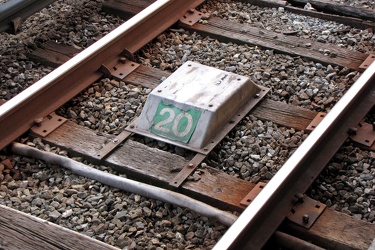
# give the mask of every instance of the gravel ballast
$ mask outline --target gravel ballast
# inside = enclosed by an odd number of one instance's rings
[[[0,166],[3,170],[0,190],[1,204],[20,210],[82,233],[120,248],[137,249],[210,249],[226,231],[226,226],[186,209],[121,191],[73,174],[57,166],[50,166],[41,161],[15,155],[0,155]],[[188,60],[250,77],[256,83],[271,89],[266,98],[317,111],[328,112],[361,74],[349,69],[307,61],[301,58],[280,54],[254,46],[225,43],[182,30],[169,30],[159,36],[152,45],[147,46],[136,54],[136,59],[144,65],[172,72]],[[28,60],[27,55],[45,41],[54,41],[80,48],[85,48],[96,41],[122,23],[120,19],[100,11],[102,1],[66,1],[57,2],[31,17],[22,25],[22,32],[15,35],[2,33],[0,37],[0,99],[8,100],[50,72],[52,68],[43,66]],[[204,164],[220,169],[231,175],[254,182],[270,180],[287,159],[309,134],[280,126],[271,122],[259,120],[250,114],[227,136],[206,160]],[[373,53],[375,37],[372,30],[355,29],[344,25],[289,13],[282,8],[261,8],[248,4],[225,1],[208,1],[199,8],[207,17],[215,16],[230,20],[239,25],[244,23],[281,33],[293,31],[298,36],[366,53]],[[314,198],[337,210],[369,222],[375,222],[375,154],[346,143],[335,156],[308,192]],[[57,111],[71,120],[98,132],[117,134],[139,113],[150,89],[130,85],[110,79],[102,79]],[[66,151],[43,143],[39,138],[26,142],[30,146],[68,156]],[[368,1],[347,1],[348,6],[362,3],[364,7],[372,9],[375,3]],[[171,150],[166,144],[140,139],[162,149]],[[108,166],[93,166],[101,170],[114,173]],[[184,154],[179,149],[172,148],[179,154]],[[369,115],[368,120],[373,121],[375,116]],[[88,165],[83,159],[74,158]]]

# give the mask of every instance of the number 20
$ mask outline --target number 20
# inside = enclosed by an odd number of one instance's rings
[[[155,129],[165,133],[169,133],[171,132],[169,128],[163,126],[173,122],[172,128],[172,132],[175,136],[179,137],[183,137],[187,135],[190,131],[193,125],[193,117],[188,113],[181,113],[176,116],[175,117],[175,112],[173,109],[169,108],[164,108],[160,111],[160,115],[164,115],[166,113],[170,114],[167,118],[155,124]],[[185,129],[181,132],[178,131],[179,125],[179,124],[183,118],[187,118],[187,125]]]

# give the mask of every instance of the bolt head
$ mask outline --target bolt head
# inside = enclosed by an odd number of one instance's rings
[[[309,221],[309,215],[308,214],[304,214],[302,218],[303,223],[307,224]]]

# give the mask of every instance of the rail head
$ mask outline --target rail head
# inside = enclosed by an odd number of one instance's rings
[[[186,0],[158,0],[129,20],[49,74],[4,104],[0,108],[0,131],[2,131],[0,138],[0,150],[5,147],[33,126],[35,120],[46,116],[58,108],[101,77],[103,76],[98,70],[102,64],[111,67],[116,65],[122,52],[126,49],[131,53],[134,53],[173,24],[190,9],[194,8],[205,0],[184,1]]]
[[[361,76],[345,94],[288,160],[254,200],[245,210],[220,240],[213,249],[260,249],[274,232],[284,219],[294,204],[295,195],[299,193],[303,194],[317,177],[332,157],[347,138],[349,128],[355,127],[360,121],[370,110],[375,105],[375,64],[372,64]]]

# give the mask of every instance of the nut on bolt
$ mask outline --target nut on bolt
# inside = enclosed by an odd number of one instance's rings
[[[126,58],[124,57],[120,57],[119,60],[121,63],[125,64],[126,60]]]
[[[351,135],[356,135],[357,133],[357,128],[352,127],[348,129],[348,134]]]
[[[42,118],[38,118],[34,119],[34,124],[39,127],[40,127],[42,122],[43,122],[43,118],[41,117]]]
[[[293,203],[295,204],[299,202],[299,203],[303,203],[303,199],[304,195],[301,193],[296,193],[293,198]]]
[[[302,220],[304,224],[308,224],[309,222],[309,215],[308,214],[304,214],[302,217]]]

